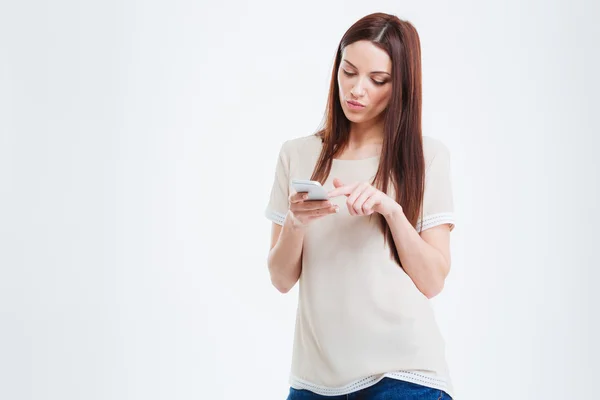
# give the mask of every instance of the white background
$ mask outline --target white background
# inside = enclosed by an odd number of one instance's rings
[[[284,140],[313,133],[321,122],[336,48],[345,30],[359,17],[381,10],[411,21],[420,33],[423,55],[424,133],[442,140],[451,150],[457,226],[452,235],[453,266],[444,292],[433,300],[446,343],[457,399],[584,399],[596,397],[600,352],[596,289],[598,284],[599,125],[599,6],[594,1],[345,1],[292,2],[115,1],[3,2],[0,8],[0,399],[284,399],[286,395],[298,288],[283,296],[270,285],[266,264],[271,224],[264,216],[279,147]]]

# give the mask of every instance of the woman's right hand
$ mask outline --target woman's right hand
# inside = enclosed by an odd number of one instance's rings
[[[289,214],[295,226],[302,227],[307,226],[310,222],[328,215],[336,213],[339,211],[339,207],[328,200],[306,200],[307,196],[307,193],[300,192],[302,193],[292,193],[289,198],[290,204]]]

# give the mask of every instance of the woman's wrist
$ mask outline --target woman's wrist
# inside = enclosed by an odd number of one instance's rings
[[[395,201],[394,201],[392,205],[388,211],[387,209],[387,212],[383,214],[384,217],[389,223],[391,219],[392,220],[398,219],[398,217],[404,216],[403,210],[402,206]]]
[[[303,233],[306,226],[306,225],[302,224],[294,215],[292,211],[288,211],[284,222],[284,226],[286,223],[288,227],[295,232],[302,233]]]

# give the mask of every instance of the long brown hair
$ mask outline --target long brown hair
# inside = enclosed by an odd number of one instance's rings
[[[392,62],[392,94],[388,105],[384,112],[384,135],[382,151],[377,172],[371,183],[381,191],[390,194],[388,185],[392,184],[396,200],[402,207],[404,213],[413,226],[417,225],[419,214],[422,210],[422,204],[424,192],[425,168],[422,137],[421,115],[422,105],[421,60],[420,40],[417,32],[412,24],[395,16],[383,13],[375,13],[366,16],[354,23],[343,36],[339,44],[332,73],[326,111],[322,125],[316,135],[321,138],[323,145],[322,150],[311,179],[320,181],[322,185],[329,175],[333,158],[343,150],[349,142],[350,122],[343,112],[340,101],[337,76],[343,51],[345,47],[359,40],[367,40],[387,52]],[[398,264],[402,266],[390,229],[385,219],[380,217],[381,226],[394,258]]]

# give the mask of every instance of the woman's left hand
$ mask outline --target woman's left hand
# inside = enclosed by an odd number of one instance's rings
[[[354,216],[366,216],[377,212],[387,217],[394,213],[402,210],[402,207],[393,199],[383,192],[374,187],[368,182],[361,182],[345,185],[336,177],[333,182],[335,188],[328,193],[330,199],[344,194],[347,198],[346,202],[349,213]]]

